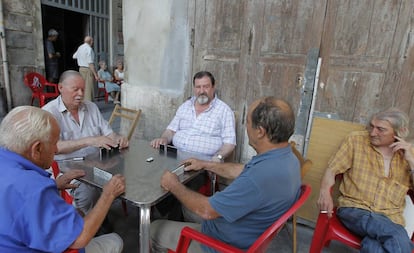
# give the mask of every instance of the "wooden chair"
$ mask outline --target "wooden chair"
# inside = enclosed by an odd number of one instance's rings
[[[308,185],[301,185],[301,195],[299,199],[277,220],[267,229],[263,232],[261,236],[254,242],[246,252],[251,253],[257,253],[266,252],[266,250],[275,236],[276,236],[286,222],[305,202],[308,198],[311,192],[311,187]],[[216,239],[212,238],[193,229],[185,226],[181,232],[181,234],[176,250],[174,251],[170,249],[167,251],[170,253],[182,253],[187,252],[189,246],[192,240],[198,241],[198,242],[214,249],[220,252],[229,253],[240,253],[245,251],[234,247]]]
[[[59,96],[58,85],[53,83],[49,83],[44,76],[39,73],[35,72],[29,72],[31,73],[27,73],[24,77],[24,84],[31,89],[32,93],[31,101],[31,105],[33,105],[34,100],[37,99],[39,100],[39,107],[43,107],[48,101],[49,99],[53,99]],[[50,87],[54,90],[52,91],[48,91],[49,86]]]
[[[115,119],[119,117],[119,118],[128,120],[129,122],[129,128],[127,132],[126,137],[130,140],[136,128],[139,119],[141,114],[141,109],[137,110],[132,109],[120,106],[119,104],[116,104],[114,109],[110,117],[109,122],[110,125],[113,125]],[[122,200],[122,205],[125,217],[126,216],[128,216],[127,206],[125,200]]]
[[[141,114],[141,109],[137,110],[132,109],[120,106],[121,105],[117,104],[114,109],[109,120],[109,124],[112,125],[117,117],[119,117],[125,119],[129,121],[129,128],[126,135],[128,139],[129,140],[130,140],[134,132]]]
[[[105,103],[108,103],[109,95],[107,91],[106,90],[106,86],[105,81],[102,81],[98,82],[103,84],[103,87],[99,87],[99,84],[98,87],[97,95],[95,96],[95,100],[99,100],[104,99]]]
[[[310,253],[321,253],[323,248],[329,246],[330,242],[333,240],[341,242],[352,248],[359,249],[361,248],[361,238],[353,234],[346,228],[342,224],[336,215],[336,207],[335,207],[331,218],[328,218],[327,213],[320,213],[318,217],[314,232],[313,238],[311,244]],[[408,194],[414,203],[414,194],[412,190],[409,190],[407,194]],[[342,177],[337,175],[336,179],[337,183]],[[414,232],[411,237],[411,240],[414,241]]]
[[[312,161],[308,159],[305,159],[302,155],[296,148],[296,143],[294,142],[290,142],[292,149],[293,152],[298,159],[300,163],[301,169],[301,176],[302,180],[308,171],[312,166]],[[295,253],[297,252],[297,216],[295,212],[292,216],[292,252]]]

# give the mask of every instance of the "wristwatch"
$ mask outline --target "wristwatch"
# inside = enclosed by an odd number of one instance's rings
[[[220,154],[219,153],[216,157],[221,161],[223,162],[224,161],[224,157]]]

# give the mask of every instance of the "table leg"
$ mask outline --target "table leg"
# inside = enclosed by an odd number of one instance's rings
[[[150,212],[151,206],[149,205],[144,205],[139,207],[139,220],[140,218],[139,227],[139,237],[140,249],[140,253],[149,253],[150,251]]]

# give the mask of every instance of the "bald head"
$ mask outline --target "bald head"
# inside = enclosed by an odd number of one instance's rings
[[[249,113],[251,120],[252,128],[258,129],[256,128],[262,127],[266,132],[266,134],[270,142],[275,143],[285,142],[289,140],[290,136],[293,134],[295,125],[295,117],[293,111],[291,107],[286,101],[272,97],[263,97],[253,102],[250,107]]]
[[[62,85],[68,82],[65,82],[69,79],[76,77],[81,78],[83,79],[79,72],[77,71],[72,70],[68,70],[64,72],[63,72],[60,77],[59,82],[60,85],[61,83]]]
[[[84,41],[84,43],[86,43],[92,46],[93,42],[93,38],[90,36],[85,36]]]

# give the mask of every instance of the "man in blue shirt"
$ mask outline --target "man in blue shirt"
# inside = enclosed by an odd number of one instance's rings
[[[55,182],[45,170],[51,166],[57,149],[57,143],[59,139],[60,128],[52,114],[39,108],[28,106],[21,106],[13,109],[3,120],[0,125],[0,155],[2,175],[0,179],[0,252],[4,253],[35,252],[63,252],[66,248],[79,249],[85,248],[86,253],[96,253],[100,252],[121,253],[123,245],[122,239],[115,233],[93,238],[104,219],[114,199],[125,191],[125,180],[121,175],[116,175],[104,186],[102,195],[94,209],[84,217],[80,216],[73,206],[68,204],[60,197],[58,190],[70,187],[70,180],[84,175],[84,171],[76,170],[69,172],[58,178]]]
[[[284,101],[270,97],[266,97],[256,101],[250,106],[247,118],[247,132],[249,139],[249,145],[253,147],[257,153],[246,165],[233,163],[221,163],[191,159],[186,160],[190,165],[184,169],[189,170],[197,170],[204,169],[212,172],[222,177],[234,180],[228,187],[210,197],[192,191],[181,184],[176,175],[166,170],[161,179],[161,186],[172,193],[184,206],[204,219],[202,224],[157,220],[151,224],[151,236],[155,252],[165,248],[175,249],[181,229],[185,226],[189,226],[217,239],[241,249],[245,250],[276,220],[293,205],[299,196],[301,183],[299,162],[290,147],[288,140],[294,131],[295,117],[291,107]],[[212,249],[192,243],[188,252],[215,252]]]

